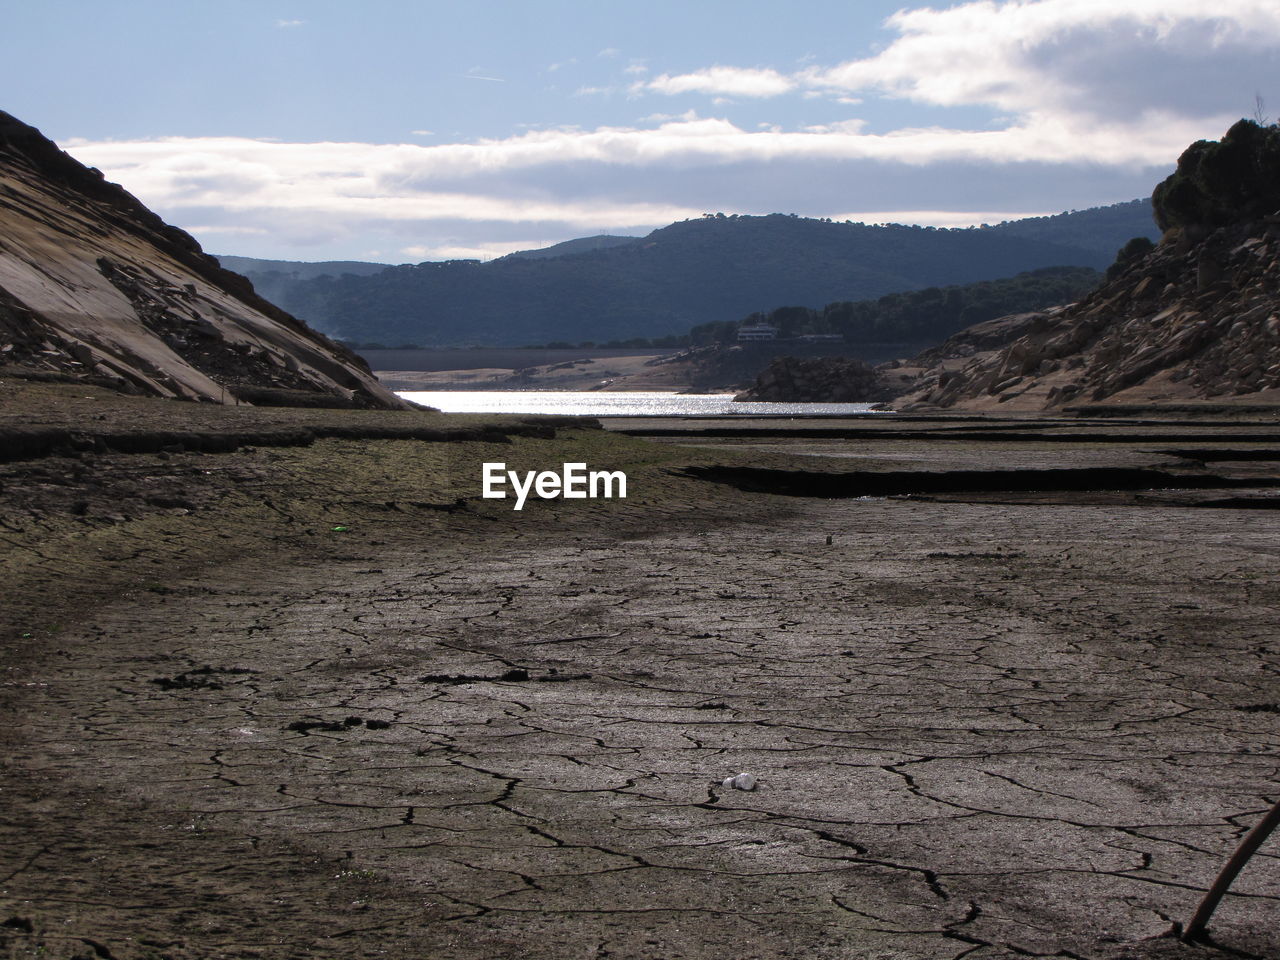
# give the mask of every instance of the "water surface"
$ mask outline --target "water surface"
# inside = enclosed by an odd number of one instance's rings
[[[489,391],[400,391],[398,395],[413,402],[437,408],[443,412],[474,413],[514,413],[598,416],[823,416],[844,416],[874,413],[868,403],[808,403],[734,402],[732,394],[682,394],[658,392]]]

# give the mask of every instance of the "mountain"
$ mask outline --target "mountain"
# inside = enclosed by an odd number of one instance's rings
[[[736,320],[757,311],[797,305],[816,307],[828,302],[865,300],[901,291],[995,279],[1048,266],[1106,267],[1124,242],[1135,235],[1157,236],[1148,205],[1138,203],[988,227],[952,230],[897,225],[875,226],[786,216],[707,216],[662,227],[643,238],[583,252],[572,244],[566,254],[536,257],[509,256],[489,262],[449,261],[392,267],[367,276],[320,276],[275,292],[281,305],[326,332],[349,340],[432,345],[515,345],[556,341],[603,341],[682,334],[697,324]]]
[[[0,111],[0,364],[32,371],[103,379],[130,391],[166,397],[219,402],[258,401],[396,407],[404,405],[378,383],[362,360],[257,295],[248,280],[223,268],[186,233],[167,224],[126,191],[69,157],[32,127]]]
[[[355,261],[329,261],[313,262],[272,260],[218,254],[216,258],[224,268],[237,272],[251,281],[256,292],[265,299],[278,305],[288,299],[291,290],[300,283],[323,276],[334,277],[347,275],[368,276],[389,268],[390,264]]]
[[[292,280],[306,280],[325,275],[334,276],[348,275],[367,276],[389,268],[391,264],[360,261],[285,261],[225,255],[215,255],[220,264],[225,268],[247,276],[277,274]]]
[[[1111,256],[1134,236],[1145,236],[1153,240],[1158,238],[1159,232],[1154,225],[1151,201],[1147,197],[1101,207],[1065,212],[1053,216],[1025,218],[1001,223],[987,228],[998,233],[1092,250]]]
[[[1080,302],[1061,309],[999,320],[960,334],[917,360],[924,371],[915,390],[900,401],[904,408],[947,407],[960,409],[1041,410],[1083,403],[1280,402],[1280,128],[1241,120],[1219,141],[1198,141],[1181,154],[1176,171],[1154,189],[1153,204],[1156,220],[1165,230],[1158,246],[1118,264],[1110,279]]]
[[[811,335],[837,335],[848,351],[856,354],[858,345],[912,342],[920,344],[934,343],[967,326],[1015,312],[1039,309],[1075,299],[1093,290],[1103,275],[1089,267],[1047,267],[998,280],[890,294],[876,300],[831,303],[819,310],[800,307],[784,307],[766,314],[758,312],[740,322],[704,325],[690,331],[692,344],[736,343],[742,323],[764,323],[776,327],[780,341]]]
[[[548,259],[628,245],[642,239],[638,237],[606,235],[597,235],[589,237],[574,239],[542,248],[512,252],[502,259],[512,258],[523,259]]]

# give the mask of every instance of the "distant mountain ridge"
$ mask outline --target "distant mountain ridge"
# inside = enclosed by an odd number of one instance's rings
[[[710,215],[661,228],[642,238],[583,238],[525,256],[511,255],[490,262],[450,261],[388,267],[365,276],[328,274],[307,279],[284,279],[279,270],[260,272],[246,263],[242,269],[274,301],[330,335],[354,341],[435,346],[509,346],[557,341],[604,341],[682,334],[701,323],[733,320],[781,306],[819,307],[830,302],[865,300],[896,292],[997,279],[1048,266],[1106,267],[1132,236],[1158,237],[1147,200],[965,230],[896,225],[878,226],[802,218],[793,215],[741,216]]]
[[[280,304],[290,299],[290,291],[297,285],[323,276],[338,277],[346,275],[369,276],[390,268],[392,264],[358,261],[325,261],[317,262],[268,260],[220,254],[217,258],[224,268],[242,274],[250,279],[257,293],[273,303]]]
[[[290,261],[261,259],[229,255],[216,255],[224,269],[244,274],[251,272],[256,273],[278,272],[299,280],[305,280],[324,275],[339,276],[347,274],[361,276],[371,275],[394,265],[385,263],[360,261]]]
[[[521,259],[549,259],[564,256],[568,256],[621,246],[625,246],[640,241],[642,237],[607,235],[597,235],[589,237],[573,239],[542,248],[517,251],[511,253],[500,259],[516,258]]]
[[[1145,236],[1153,240],[1158,238],[1159,230],[1154,221],[1152,204],[1150,198],[1139,198],[1130,201],[1081,210],[1064,211],[1060,214],[1006,221],[987,228],[1009,235],[1056,243],[1067,246],[1113,253],[1134,236]]]

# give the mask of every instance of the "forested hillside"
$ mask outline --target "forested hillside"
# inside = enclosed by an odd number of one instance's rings
[[[1134,236],[1146,236],[1154,241],[1159,235],[1154,223],[1151,200],[1147,197],[1107,206],[1067,212],[1049,216],[1008,221],[987,228],[1008,235],[1090,249],[1115,251]]]
[[[748,323],[766,322],[779,327],[779,337],[784,339],[811,334],[840,334],[848,345],[893,341],[927,342],[941,340],[966,327],[998,317],[1071,302],[1087,294],[1102,280],[1102,274],[1090,267],[1049,267],[994,281],[890,294],[874,300],[833,302],[822,308],[787,307],[743,318]],[[702,325],[691,330],[690,339],[693,345],[736,342],[740,321]]]
[[[702,323],[736,321],[751,313],[792,304],[816,309],[826,303],[863,301],[893,293],[996,279],[1049,266],[1105,267],[1130,236],[1157,236],[1146,201],[982,228],[949,230],[899,225],[873,226],[785,216],[707,216],[666,226],[636,241],[553,257],[507,257],[490,262],[450,261],[391,267],[368,276],[326,275],[270,287],[276,301],[328,333],[353,341],[430,345],[517,345],[530,343],[629,340],[682,334]]]

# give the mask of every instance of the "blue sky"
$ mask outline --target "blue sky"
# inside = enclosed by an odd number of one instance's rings
[[[1272,0],[1129,0],[1029,0],[905,6],[897,2],[608,2],[604,0],[444,3],[399,0],[183,3],[51,1],[7,6],[8,48],[0,66],[6,109],[107,174],[214,252],[297,260],[366,259],[401,262],[499,254],[600,232],[636,234],[701,212],[770,213],[957,225],[1092,206],[1146,195],[1190,141],[1219,136],[1234,119],[1254,113],[1256,94],[1280,108],[1280,6]]]

